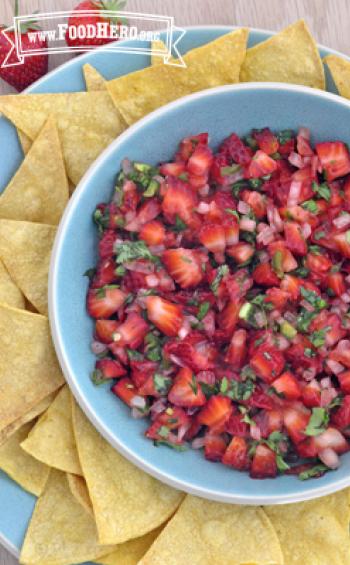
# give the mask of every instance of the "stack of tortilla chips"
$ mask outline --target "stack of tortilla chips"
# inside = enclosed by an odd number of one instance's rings
[[[268,40],[247,50],[248,29],[238,29],[184,55],[187,68],[163,65],[155,55],[149,68],[107,82],[90,64],[83,67],[88,92],[7,96],[0,97],[0,111],[16,126],[25,157],[18,170],[0,197],[0,468],[25,489],[39,497],[24,540],[20,560],[26,565],[68,565],[88,560],[107,565],[302,565],[350,565],[349,518],[349,492],[345,491],[314,501],[291,505],[260,508],[221,504],[187,495],[162,484],[136,468],[111,447],[97,432],[74,401],[61,373],[51,340],[47,312],[47,283],[50,255],[58,223],[72,191],[90,165],[109,143],[130,125],[151,111],[177,98],[206,88],[243,81],[276,81],[300,84],[325,89],[324,68],[314,41],[304,22],[300,20]],[[332,54],[326,61],[340,94],[350,98],[350,63]],[[153,47],[159,52],[163,48],[158,44]]]

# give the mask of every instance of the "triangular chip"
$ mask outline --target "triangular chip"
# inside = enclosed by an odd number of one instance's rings
[[[8,220],[0,220],[0,256],[10,274],[11,277],[23,293],[28,299],[37,309],[41,314],[47,314],[47,290],[49,265],[52,247],[56,233],[56,228],[45,224]]]
[[[152,66],[158,65],[160,64],[164,64],[164,59],[162,56],[153,54],[154,51],[161,52],[165,54],[167,53],[167,47],[163,41],[159,40],[156,40],[151,42],[151,51],[152,49],[151,62]]]
[[[93,516],[93,512],[92,505],[85,479],[81,476],[73,474],[67,473],[67,478],[69,487],[71,492],[74,497],[81,505],[85,510]]]
[[[83,72],[87,91],[91,92],[92,91],[100,91],[106,90],[105,80],[103,76],[91,65],[87,63],[87,64],[83,65]]]
[[[58,394],[51,406],[40,418],[28,436],[23,442],[21,446],[25,451],[40,461],[50,466],[69,473],[82,474],[77,452],[76,447],[72,424],[71,405],[70,392],[68,387],[64,386]]]
[[[105,547],[98,544],[96,528],[93,519],[82,507],[71,494],[65,474],[56,470],[52,470],[43,493],[36,504],[25,538],[20,557],[20,562],[29,565],[59,565],[83,562],[94,559],[115,549],[114,547]]]
[[[21,309],[25,309],[25,300],[23,295],[10,276],[2,261],[0,259],[0,303],[8,304],[9,305]]]
[[[0,304],[0,431],[24,415],[51,393],[58,389],[64,382],[51,340],[49,323],[46,317]]]
[[[36,137],[50,114],[55,117],[61,141],[67,172],[73,183],[77,184],[90,165],[105,148],[124,130],[126,126],[118,111],[113,104],[107,92],[78,92],[74,93],[9,95],[0,97],[0,111],[33,141]]]
[[[349,521],[350,517],[348,493],[349,488],[331,495],[314,500],[292,504],[263,507],[275,528],[281,543],[285,564],[292,565],[310,564],[315,565],[350,565],[350,557]]]
[[[38,222],[54,225],[58,224],[68,201],[69,196],[68,185],[59,136],[55,122],[53,118],[49,118],[43,127],[18,170],[0,197],[0,218]]]
[[[31,422],[45,411],[51,404],[55,397],[57,393],[55,392],[50,394],[42,400],[25,414],[4,428],[0,432],[0,446],[20,428],[26,423]]]
[[[299,20],[265,41],[260,43],[249,49],[241,69],[240,78],[241,82],[280,82],[304,85],[325,90],[325,81],[324,70],[317,46],[304,20]]]
[[[142,536],[159,526],[173,514],[180,503],[184,495],[180,492],[165,485],[148,475],[133,465],[123,457],[99,434],[74,401],[73,406],[73,423],[80,461],[87,484],[94,511],[100,542],[104,544],[108,543],[120,544],[133,538]]]
[[[329,55],[323,59],[323,60],[328,66],[337,89],[340,95],[346,98],[350,99],[350,61],[347,60],[335,55]]]
[[[139,561],[145,554],[161,532],[163,528],[160,527],[139,538],[134,539],[119,545],[114,552],[110,553],[110,554],[96,559],[96,563],[103,565],[138,565]]]
[[[17,133],[24,155],[26,155],[31,147],[32,143],[32,141],[25,133],[18,129],[17,128]]]
[[[42,493],[50,471],[49,467],[41,463],[29,455],[21,449],[20,444],[26,437],[32,428],[33,423],[27,423],[15,432],[4,444],[0,446],[0,469],[10,476],[15,481],[26,490],[38,496]]]
[[[246,44],[249,30],[241,28],[231,32],[201,47],[189,51],[183,58],[187,66],[186,68],[172,65],[156,65],[107,82],[107,87],[114,101],[127,123],[131,124],[152,111],[182,96],[212,87],[239,82],[240,69],[246,53]],[[0,102],[0,111],[2,107]]]
[[[261,508],[257,507],[222,504],[202,499],[188,495],[174,516],[143,558],[139,561],[139,565],[186,565],[190,562],[194,565],[208,564],[213,565],[280,565],[284,563],[280,544],[273,526]]]

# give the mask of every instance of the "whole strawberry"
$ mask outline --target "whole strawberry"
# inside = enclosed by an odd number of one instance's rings
[[[48,67],[48,54],[37,54],[30,56],[25,56],[23,63],[15,66],[3,67],[1,66],[11,49],[11,45],[4,35],[5,26],[0,26],[0,77],[17,90],[21,91],[40,78],[47,73]],[[22,50],[25,51],[47,48],[47,38],[41,38],[35,33],[40,29],[35,21],[32,20],[21,26],[21,36]],[[15,49],[7,62],[16,62],[18,59]],[[9,31],[5,34],[15,43],[15,36],[14,31]],[[18,16],[18,3],[16,0],[15,5],[15,15]],[[32,33],[36,34],[31,36],[30,41],[28,33]]]
[[[111,23],[117,26],[124,22],[124,19],[119,17],[107,16],[96,14],[87,15],[83,14],[80,15],[79,12],[89,10],[107,10],[116,12],[125,8],[126,0],[82,0],[73,11],[68,21],[68,28],[65,37],[66,42],[69,46],[74,47],[99,46],[117,40],[115,37],[111,37],[110,28]],[[97,23],[107,23],[106,30],[103,37],[97,37]],[[77,30],[88,25],[89,32],[89,36],[82,38],[77,35]],[[92,25],[95,29],[95,33],[91,33]]]

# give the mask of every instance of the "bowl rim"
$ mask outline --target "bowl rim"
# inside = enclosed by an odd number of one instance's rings
[[[135,451],[121,443],[108,427],[102,419],[98,417],[87,399],[80,392],[66,353],[58,321],[58,290],[57,286],[59,265],[62,245],[65,240],[65,233],[80,199],[80,195],[88,184],[91,176],[103,166],[105,160],[116,151],[118,145],[124,143],[147,124],[155,119],[166,115],[169,111],[185,105],[189,102],[227,92],[241,92],[273,89],[283,92],[301,93],[331,101],[344,106],[350,110],[350,101],[343,98],[336,94],[300,85],[272,82],[250,82],[216,87],[204,90],[185,96],[159,108],[144,117],[132,125],[109,145],[94,162],[86,172],[77,186],[64,212],[58,228],[51,256],[48,285],[49,317],[52,338],[59,362],[67,382],[76,400],[87,417],[94,426],[109,443],[113,447],[137,467],[164,483],[172,487],[200,497],[226,503],[253,505],[272,505],[299,502],[316,498],[332,493],[350,486],[350,472],[348,477],[333,480],[330,484],[317,487],[311,487],[299,493],[274,494],[267,496],[263,494],[242,495],[235,493],[228,492],[224,494],[208,487],[200,487],[193,484],[170,476],[154,467],[153,462],[140,459]]]

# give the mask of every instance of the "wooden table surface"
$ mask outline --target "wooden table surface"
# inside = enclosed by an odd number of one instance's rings
[[[176,24],[181,26],[203,24],[240,25],[264,28],[270,30],[279,30],[299,18],[304,17],[318,42],[350,55],[349,27],[350,15],[350,0],[128,0],[128,10],[156,14],[171,15],[175,17]],[[20,0],[20,13],[25,14],[33,13],[36,9],[42,12],[49,11],[68,10],[78,3],[78,0]],[[0,22],[11,24],[12,19],[13,0],[0,0]],[[0,565],[14,565],[19,562],[0,547]],[[50,67],[52,68],[60,64],[70,56],[51,56]],[[0,80],[0,95],[14,91],[5,83]],[[2,513],[7,510],[1,509]]]

